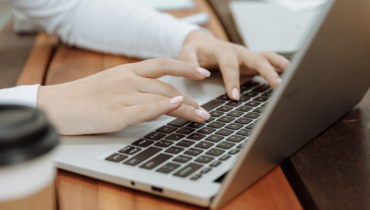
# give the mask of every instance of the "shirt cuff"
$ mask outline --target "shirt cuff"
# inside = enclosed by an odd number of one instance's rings
[[[11,104],[22,105],[31,107],[36,108],[37,100],[37,96],[39,84],[35,84],[37,85],[20,86],[11,88],[3,89],[0,90],[0,103],[3,104]]]

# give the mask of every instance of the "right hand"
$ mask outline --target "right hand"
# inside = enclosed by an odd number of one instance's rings
[[[183,77],[196,80],[201,80],[210,75],[209,71],[185,62],[160,58],[132,64],[127,64],[116,67],[73,82],[50,86],[43,86],[39,87],[37,103],[37,107],[43,109],[47,114],[49,119],[56,127],[59,133],[63,135],[72,135],[101,133],[118,131],[123,129],[130,125],[139,123],[153,119],[164,114],[192,121],[202,123],[211,117],[204,109],[200,108],[196,101],[191,98],[171,85],[156,79],[164,75],[169,75]]]

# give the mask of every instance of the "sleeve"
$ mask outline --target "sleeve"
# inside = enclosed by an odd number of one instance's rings
[[[37,94],[39,85],[37,84],[38,85],[23,86],[19,86],[11,88],[4,89],[0,89],[0,104],[12,104],[23,105],[32,107],[36,108]]]
[[[194,30],[205,30],[196,25],[190,24],[179,20],[168,14],[165,14],[143,6],[132,0],[31,0],[0,0],[8,4],[13,8],[25,14],[34,20],[40,25],[46,29],[48,33],[58,34],[64,42],[70,45],[105,53],[126,55],[131,57],[144,58],[162,57],[175,58],[180,50],[187,35]]]

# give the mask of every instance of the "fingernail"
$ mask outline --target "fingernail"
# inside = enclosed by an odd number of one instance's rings
[[[236,88],[235,87],[232,91],[232,96],[234,100],[239,100],[240,98],[240,94],[238,89]]]
[[[173,104],[177,104],[183,102],[183,96],[176,96],[178,97],[173,97],[175,98],[170,99],[170,103]]]
[[[277,78],[277,84],[280,84],[282,80],[279,78]]]
[[[200,75],[208,77],[212,74],[208,71],[209,70],[203,69],[205,68],[196,67],[197,70]]]
[[[197,111],[196,109],[196,114],[201,118],[207,120],[210,118],[210,114],[208,112],[198,109]]]

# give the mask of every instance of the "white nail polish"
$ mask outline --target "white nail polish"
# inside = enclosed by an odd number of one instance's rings
[[[196,114],[201,118],[207,120],[210,118],[210,114],[207,112],[200,109],[198,109],[197,111],[196,109]]]
[[[179,96],[175,97],[171,99],[170,100],[171,105],[172,104],[176,104],[184,102],[183,101],[183,96]]]
[[[197,70],[200,75],[207,77],[209,77],[211,74],[208,70],[204,69],[205,68],[196,67]]]
[[[277,78],[277,83],[280,84],[282,80],[279,78]]]
[[[240,98],[240,94],[238,89],[236,88],[235,87],[232,91],[232,96],[234,100],[239,100]]]

